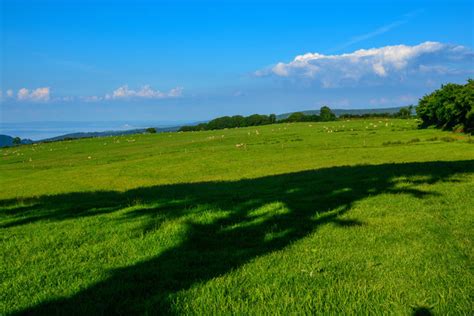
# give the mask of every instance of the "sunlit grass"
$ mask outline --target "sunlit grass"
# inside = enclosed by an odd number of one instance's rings
[[[472,310],[472,295],[474,291],[473,262],[474,147],[468,136],[433,130],[418,130],[411,120],[368,120],[325,123],[284,124],[218,131],[114,137],[16,147],[1,150],[0,171],[1,300],[0,313],[7,314],[23,311],[46,314],[172,313],[195,314],[381,313],[410,314],[424,309],[439,314],[469,314]]]

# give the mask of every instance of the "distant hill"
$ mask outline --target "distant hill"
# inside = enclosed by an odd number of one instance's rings
[[[356,114],[360,115],[364,114],[385,113],[395,113],[399,111],[402,107],[394,107],[390,108],[386,108],[368,109],[332,109],[333,112],[338,116],[346,114]],[[300,112],[306,115],[319,115],[319,110],[307,110],[303,111],[298,111],[286,113],[281,114],[277,115],[277,120],[280,120],[288,118],[291,114],[296,112]]]
[[[50,142],[73,139],[89,138],[98,137],[117,136],[146,133],[145,127],[140,129],[134,129],[122,131],[110,130],[112,131],[94,132],[84,132],[70,133],[54,137],[39,140],[35,141],[28,139],[23,139],[21,144],[28,144],[42,142]],[[14,137],[6,135],[0,135],[0,147],[12,146]],[[168,132],[174,132],[178,131],[181,125],[177,126],[163,127],[155,127],[157,133]],[[189,125],[196,125],[203,122],[199,121],[199,122],[190,123]]]
[[[3,147],[11,146],[15,145],[13,143],[14,137],[13,137],[6,135],[0,135],[0,148]],[[22,139],[21,142],[21,144],[29,144],[33,143],[33,141],[29,139]]]
[[[68,139],[93,138],[95,137],[117,136],[146,133],[146,129],[131,129],[133,130],[119,131],[115,131],[93,132],[87,132],[71,133],[41,140],[37,142],[45,142],[58,141]],[[166,132],[173,132],[179,130],[180,126],[173,126],[175,127],[155,128],[157,133]]]

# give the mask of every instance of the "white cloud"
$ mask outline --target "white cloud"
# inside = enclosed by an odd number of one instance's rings
[[[182,96],[183,88],[181,87],[177,87],[172,89],[168,92],[168,96],[171,97],[178,97]]]
[[[127,85],[125,85],[120,87],[115,90],[110,94],[106,94],[104,98],[107,100],[121,99],[132,98],[157,99],[169,98],[173,98],[182,96],[183,87],[178,87],[174,88],[167,92],[162,92],[158,90],[154,90],[148,85],[144,86],[138,90],[129,89]]]
[[[40,87],[42,88],[38,88],[31,91],[25,88],[18,89],[17,98],[20,101],[32,101],[36,102],[43,101],[49,101],[50,99],[50,88],[48,87]],[[10,91],[12,96],[14,91],[9,90],[8,92],[7,90],[7,95],[8,95]]]
[[[316,53],[310,53],[296,56],[293,61],[286,63],[281,62],[268,69],[260,70],[254,73],[258,76],[271,76],[291,78],[298,78],[308,80],[319,81],[323,87],[333,87],[357,83],[364,80],[377,81],[384,79],[398,78],[415,74],[454,74],[462,72],[473,73],[474,52],[466,47],[433,42],[425,42],[415,46],[401,45],[387,46],[378,48],[362,49],[349,53],[334,55],[327,55]]]
[[[383,63],[377,63],[373,65],[373,69],[376,74],[380,76],[385,77],[387,74],[383,65],[381,64]]]
[[[7,97],[13,97],[13,93],[14,94],[12,89],[8,89],[6,92]]]
[[[22,88],[18,91],[17,98],[20,100],[24,100],[28,99],[30,94],[28,89],[24,88]]]

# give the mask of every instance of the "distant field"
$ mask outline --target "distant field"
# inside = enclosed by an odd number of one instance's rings
[[[216,131],[106,137],[0,149],[0,223],[1,263],[0,314],[30,313],[43,314],[231,314],[390,313],[472,314],[474,307],[474,140],[468,136],[431,129],[419,131],[414,120],[376,119],[313,123],[282,124]]]

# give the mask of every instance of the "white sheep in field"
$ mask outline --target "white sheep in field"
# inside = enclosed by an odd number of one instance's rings
[[[247,146],[243,143],[238,144],[234,145],[237,147],[235,148],[240,148],[245,147]]]

